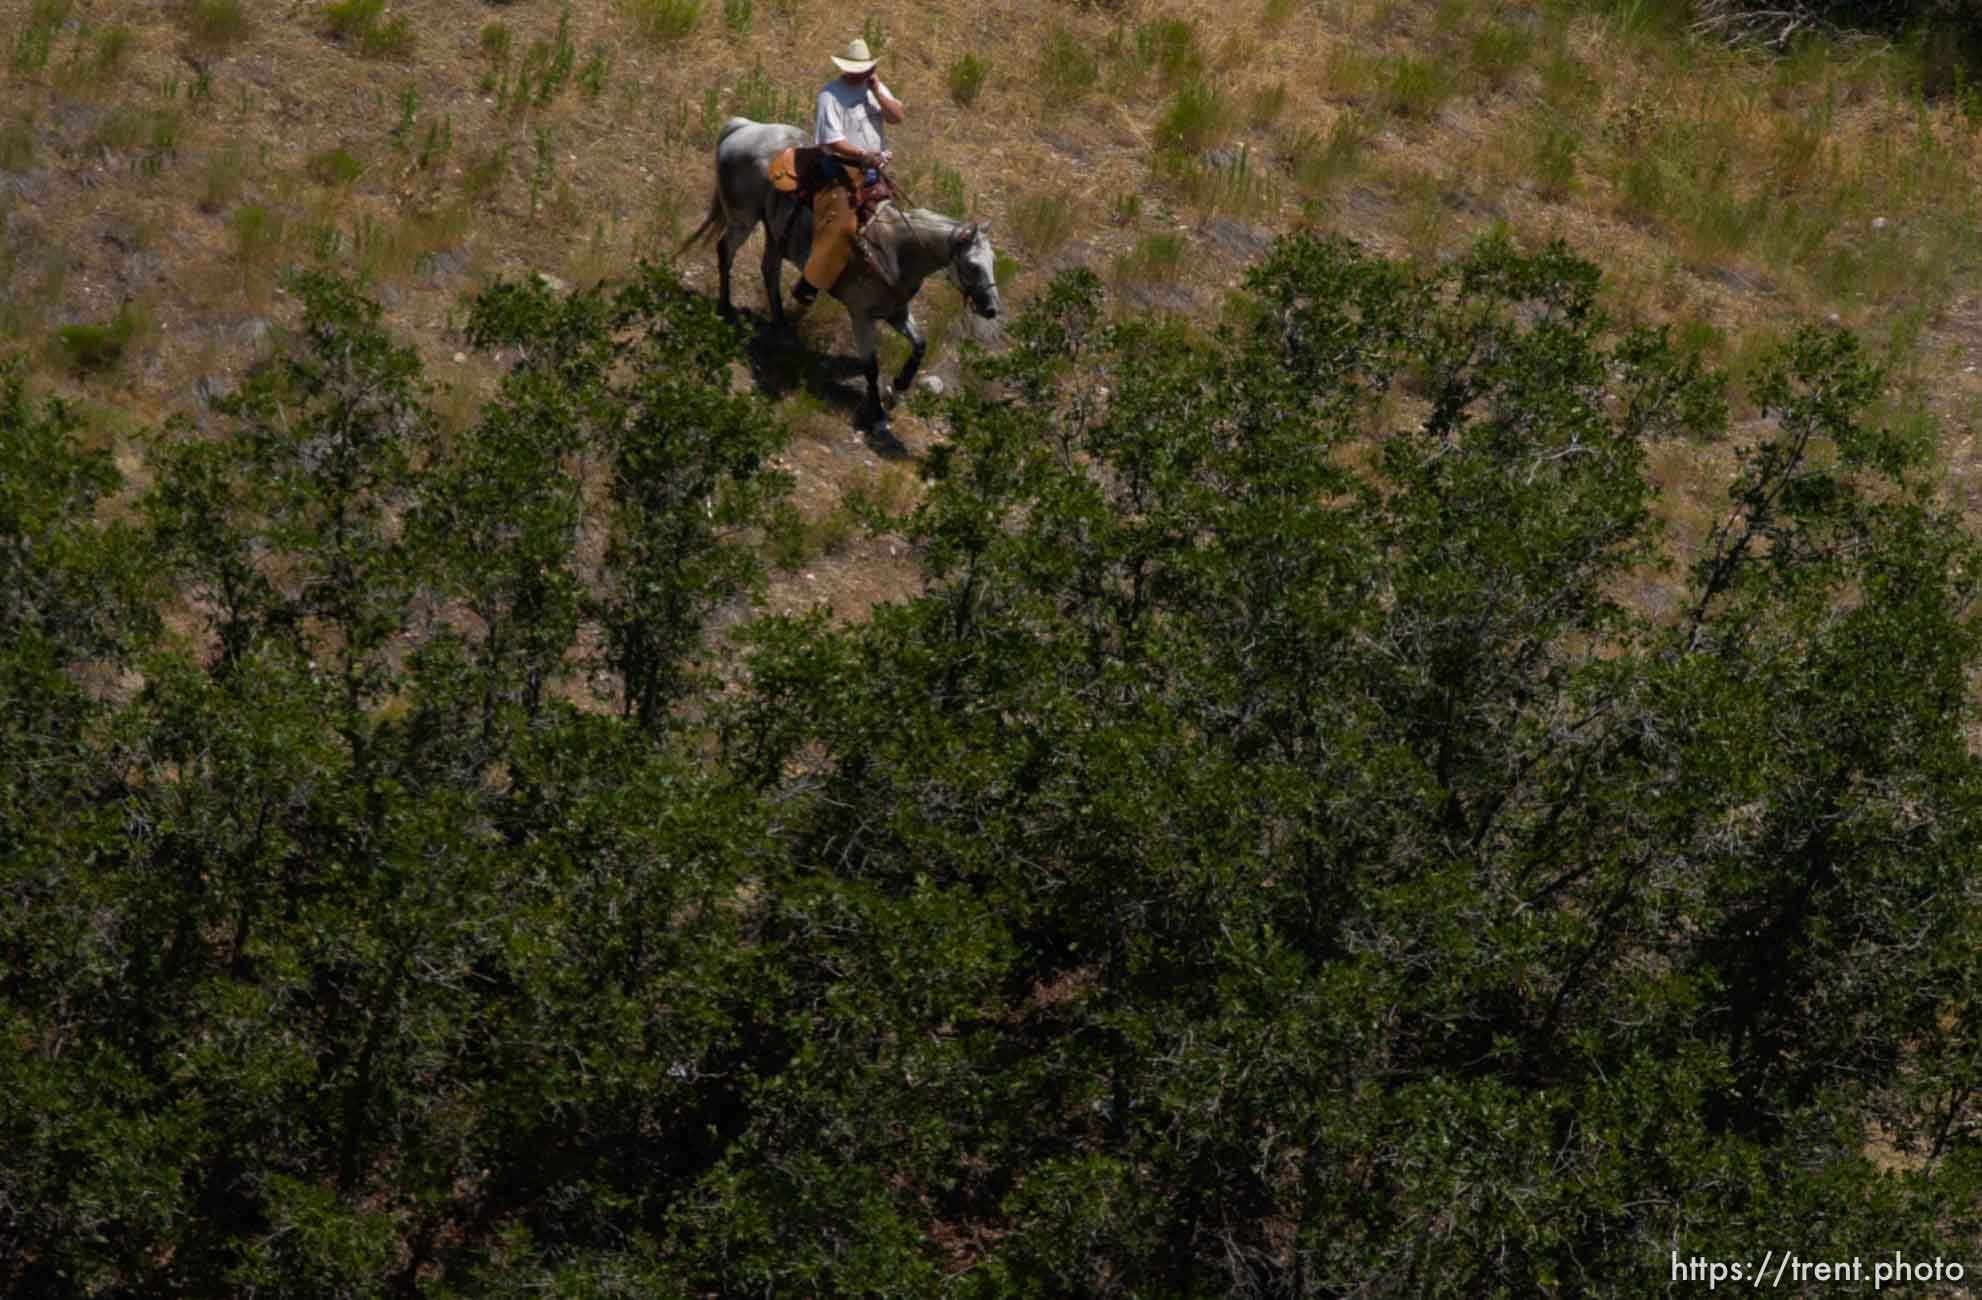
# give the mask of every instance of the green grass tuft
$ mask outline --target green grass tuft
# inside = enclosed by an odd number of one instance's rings
[[[318,184],[328,187],[347,186],[355,182],[365,169],[364,164],[341,146],[313,154],[305,163],[305,174]]]
[[[23,174],[29,171],[33,164],[37,134],[31,121],[13,120],[0,126],[0,172]]]
[[[1325,136],[1311,130],[1303,130],[1294,137],[1288,151],[1290,169],[1297,184],[1312,197],[1320,197],[1338,181],[1358,171],[1363,165],[1370,137],[1369,128],[1360,114],[1350,111],[1338,115]]]
[[[1080,39],[1063,29],[1055,28],[1048,35],[1042,47],[1039,70],[1041,88],[1050,99],[1064,101],[1076,100],[1090,91],[1098,81],[1100,70],[1097,58]]]
[[[1175,278],[1183,262],[1186,246],[1184,237],[1180,233],[1166,231],[1145,236],[1127,253],[1117,258],[1113,266],[1113,278],[1118,286],[1127,287],[1152,284]]]
[[[225,47],[245,38],[251,27],[248,11],[241,0],[183,0],[178,9],[178,20],[191,39],[197,43],[211,47]]]
[[[410,57],[415,41],[410,21],[403,13],[388,19],[383,18],[385,0],[334,0],[322,10],[330,33],[334,39],[351,46],[364,57],[402,59]]]
[[[1048,189],[1028,194],[1014,205],[1011,216],[1013,230],[1023,247],[1038,259],[1046,259],[1064,245],[1079,224],[1079,214],[1074,195],[1063,189]]]
[[[9,65],[17,76],[32,76],[41,72],[48,63],[55,36],[68,15],[70,0],[32,0],[26,22],[16,36]]]
[[[967,52],[949,66],[947,74],[948,89],[952,99],[960,106],[968,107],[975,103],[981,91],[988,72],[988,66],[971,53]]]
[[[1205,60],[1193,23],[1181,18],[1167,17],[1139,26],[1136,33],[1136,51],[1139,64],[1157,72],[1165,82],[1177,82],[1201,77],[1205,70]]]
[[[654,43],[673,43],[686,37],[694,31],[699,21],[703,6],[702,0],[620,0],[622,12],[644,39]]]
[[[1473,35],[1469,50],[1470,71],[1483,88],[1492,91],[1504,90],[1527,65],[1532,55],[1534,37],[1525,27],[1501,23],[1490,23]]]
[[[123,359],[129,342],[142,325],[142,316],[132,305],[126,304],[111,321],[100,324],[82,324],[65,327],[57,332],[56,342],[70,368],[79,377],[106,374],[116,369]]]
[[[1194,78],[1180,86],[1170,108],[1156,124],[1155,143],[1159,152],[1193,155],[1218,142],[1232,129],[1235,116],[1232,106],[1216,84],[1206,79]]]
[[[1456,89],[1448,68],[1435,58],[1401,55],[1389,61],[1382,80],[1381,96],[1384,106],[1392,113],[1416,122],[1429,122]]]

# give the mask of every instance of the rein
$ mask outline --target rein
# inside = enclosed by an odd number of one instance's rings
[[[901,186],[889,170],[883,167],[880,171],[891,192],[898,200],[895,206],[897,214],[906,225],[913,240],[925,253],[934,253],[921,231],[917,228],[909,210],[915,206],[911,197],[905,187]],[[936,259],[939,265],[946,268],[950,267],[954,257],[953,247]]]

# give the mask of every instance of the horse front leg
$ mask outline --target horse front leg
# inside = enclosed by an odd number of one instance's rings
[[[910,343],[911,351],[902,368],[894,380],[892,393],[888,396],[890,405],[910,387],[922,363],[926,348],[926,337],[913,317],[912,310],[905,307],[889,318],[889,323]]]
[[[874,319],[863,314],[855,314],[852,319],[857,354],[861,360],[866,381],[867,392],[866,409],[873,412],[875,433],[885,435],[889,430],[887,411],[891,401],[885,399],[880,379],[876,323]]]

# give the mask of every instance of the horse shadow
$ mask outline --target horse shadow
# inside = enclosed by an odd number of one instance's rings
[[[754,386],[767,401],[776,402],[802,390],[826,408],[840,413],[873,453],[888,459],[910,459],[913,455],[894,433],[885,417],[868,406],[864,365],[856,358],[814,345],[790,325],[779,326],[757,312],[738,308],[738,317],[752,326],[744,351]],[[822,299],[813,312],[832,305]]]

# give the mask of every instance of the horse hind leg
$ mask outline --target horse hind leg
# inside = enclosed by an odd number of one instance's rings
[[[735,312],[732,296],[732,270],[736,253],[749,236],[750,228],[748,223],[740,224],[731,221],[726,223],[717,243],[719,270],[719,306],[724,316],[733,316]]]
[[[777,228],[771,216],[767,215],[762,222],[764,242],[761,262],[766,298],[772,322],[780,326],[786,324],[786,315],[782,299],[781,279],[783,258]]]
[[[719,275],[719,288],[718,303],[721,314],[726,318],[734,314],[731,289],[731,269],[734,253],[726,231],[717,238],[716,247]]]

